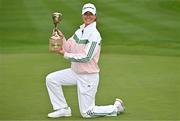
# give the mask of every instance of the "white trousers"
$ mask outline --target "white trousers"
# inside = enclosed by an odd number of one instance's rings
[[[91,114],[96,115],[102,116],[107,115],[113,113],[116,109],[114,105],[100,106],[95,106],[95,96],[97,91],[99,80],[99,73],[91,74],[78,74],[73,71],[69,68],[67,69],[66,69],[54,72],[47,75],[46,80],[46,84],[48,92],[50,99],[52,105],[54,110],[62,109],[63,108],[68,107],[68,105],[66,101],[63,93],[62,86],[64,86],[77,85],[78,97],[79,106],[81,114],[84,117]],[[86,113],[89,112],[90,114]]]

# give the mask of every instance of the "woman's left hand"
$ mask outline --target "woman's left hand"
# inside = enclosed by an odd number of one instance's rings
[[[57,52],[62,55],[64,55],[65,52],[63,48],[62,48],[57,51]]]

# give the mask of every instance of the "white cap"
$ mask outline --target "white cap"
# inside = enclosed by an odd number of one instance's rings
[[[84,5],[82,9],[82,15],[87,12],[91,12],[94,16],[96,13],[96,6],[95,8],[94,4],[90,3],[88,3]]]

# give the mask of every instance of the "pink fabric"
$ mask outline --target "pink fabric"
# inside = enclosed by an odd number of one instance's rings
[[[98,45],[96,53],[89,62],[81,63],[83,62],[71,62],[71,67],[74,72],[79,73],[83,73],[81,74],[88,73],[98,73],[100,70],[98,66],[98,62],[100,53],[100,46]],[[69,52],[71,54],[85,54],[85,46],[87,45],[83,44],[77,44],[73,38],[71,38],[68,40],[63,42],[63,47],[65,51],[65,57],[68,56]]]

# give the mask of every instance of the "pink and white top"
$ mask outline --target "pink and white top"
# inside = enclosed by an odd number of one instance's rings
[[[71,61],[71,67],[74,72],[79,73],[85,74],[88,73],[98,73],[100,70],[98,66],[98,62],[100,54],[100,49],[101,37],[96,27],[96,22],[94,22],[89,25],[85,27],[85,25],[84,24],[80,26],[80,28],[75,32],[73,36],[66,41],[63,41],[63,47],[65,51],[64,58],[65,58]]]

